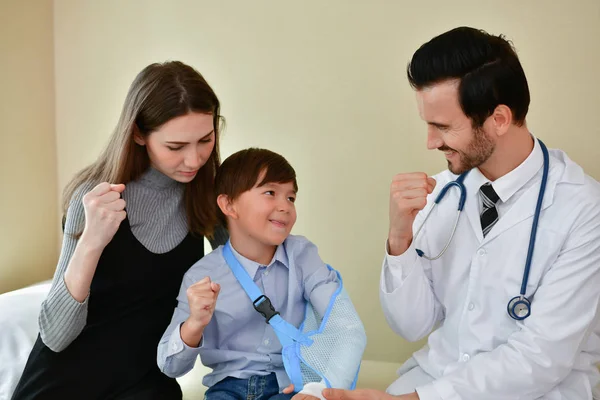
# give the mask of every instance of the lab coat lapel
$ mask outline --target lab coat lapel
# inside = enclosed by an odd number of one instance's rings
[[[483,241],[483,234],[481,226],[479,211],[478,198],[478,193],[470,188],[467,188],[468,193],[465,207],[464,212],[466,213],[471,226],[479,242]]]
[[[470,224],[480,244],[483,239],[483,234],[481,226],[479,209],[479,187],[486,182],[486,178],[481,173],[478,169],[472,169],[469,173],[464,182],[467,192],[467,198],[463,211],[467,216]]]

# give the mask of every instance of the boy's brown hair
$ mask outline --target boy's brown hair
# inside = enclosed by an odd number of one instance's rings
[[[228,157],[221,165],[217,171],[215,179],[215,193],[217,198],[220,195],[226,195],[230,201],[234,201],[243,193],[250,190],[255,186],[259,187],[269,183],[285,183],[292,182],[296,193],[298,189],[295,171],[286,159],[281,155],[266,149],[256,148],[249,148],[237,152]],[[227,223],[226,218],[218,206],[217,208],[218,217],[225,227]],[[263,170],[265,174],[263,178],[259,183],[258,180]]]

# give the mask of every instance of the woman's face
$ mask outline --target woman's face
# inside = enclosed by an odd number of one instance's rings
[[[164,124],[145,138],[135,134],[135,142],[146,147],[152,167],[169,177],[181,183],[187,183],[192,181],[199,170],[208,160],[214,148],[215,142],[215,135],[212,114],[197,113],[193,112],[182,116],[174,118]]]

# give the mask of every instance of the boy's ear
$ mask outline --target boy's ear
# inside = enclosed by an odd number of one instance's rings
[[[233,219],[237,219],[238,215],[233,203],[229,198],[228,196],[224,194],[220,194],[217,198],[217,203],[220,209],[225,216]]]

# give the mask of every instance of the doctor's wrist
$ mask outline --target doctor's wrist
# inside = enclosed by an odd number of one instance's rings
[[[387,241],[387,251],[390,256],[398,256],[404,254],[410,246],[412,242],[412,238],[402,238],[394,237],[390,235]]]

